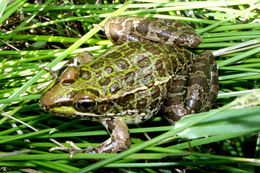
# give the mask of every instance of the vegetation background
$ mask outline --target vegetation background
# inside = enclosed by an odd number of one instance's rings
[[[260,161],[259,154],[260,109],[259,105],[260,101],[260,67],[260,21],[259,16],[260,2],[256,0],[177,1],[154,0],[121,2],[117,1],[84,1],[58,0],[36,1],[18,0],[14,1],[0,0],[0,110],[1,114],[0,123],[0,171],[13,172],[88,172],[96,170],[95,172],[218,172],[259,172]],[[118,154],[74,154],[71,160],[68,153],[60,151],[49,152],[50,148],[56,146],[56,141],[67,146],[64,142],[68,140],[73,141],[79,147],[84,148],[89,145],[96,145],[108,138],[108,134],[102,125],[89,121],[71,120],[54,116],[39,109],[38,101],[46,83],[51,80],[51,75],[42,68],[45,67],[59,69],[66,61],[87,50],[97,57],[110,47],[111,43],[98,28],[93,27],[93,23],[103,26],[107,18],[116,15],[133,16],[140,16],[184,21],[193,27],[203,38],[203,42],[195,49],[190,50],[196,54],[207,49],[212,51],[216,57],[219,71],[220,91],[216,102],[211,111],[206,113],[194,114],[177,122],[175,126],[170,126],[160,113],[149,121],[138,126],[134,125],[130,126],[132,145],[130,149]],[[93,163],[93,159],[101,160]]]

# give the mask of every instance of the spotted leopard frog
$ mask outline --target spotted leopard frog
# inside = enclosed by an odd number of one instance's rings
[[[209,110],[216,97],[218,90],[218,77],[216,63],[212,54],[209,50],[201,53],[196,57],[189,51],[182,47],[196,47],[202,40],[191,27],[179,21],[159,20],[149,18],[135,17],[116,17],[110,19],[105,26],[105,32],[108,38],[116,45],[94,60],[89,62],[86,57],[78,61],[79,65],[71,65],[59,76],[55,79],[55,84],[50,87],[42,96],[40,100],[40,107],[44,110],[60,116],[101,122],[108,130],[111,134],[110,138],[95,148],[91,147],[84,149],[71,148],[66,150],[81,150],[78,152],[103,153],[113,153],[127,149],[130,145],[130,136],[128,130],[127,124],[137,124],[145,121],[149,119],[161,109],[171,124],[188,114],[205,111]]]

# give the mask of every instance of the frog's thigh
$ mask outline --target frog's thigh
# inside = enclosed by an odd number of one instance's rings
[[[200,112],[205,111],[209,109],[213,103],[217,95],[218,87],[217,71],[216,64],[213,54],[209,51],[205,51],[203,52],[193,59],[194,61],[192,66],[191,67],[190,74],[188,77],[187,93],[185,101],[186,108],[187,108],[189,112]]]
[[[111,135],[111,137],[107,140],[96,147],[92,149],[88,152],[95,153],[114,153],[128,149],[131,143],[130,138],[129,130],[127,125],[123,119],[118,117],[114,118],[110,119],[112,120],[106,120],[102,121],[102,124],[107,128]]]
[[[168,121],[172,124],[177,121],[182,117],[189,113],[188,112],[184,104],[184,89],[186,85],[187,81],[188,70],[185,70],[175,75],[171,82],[171,85],[168,91],[168,95],[165,101],[164,100],[163,110],[165,114]]]
[[[208,101],[204,108],[205,109],[201,111],[208,111],[211,107],[215,100],[218,94],[219,87],[218,80],[218,74],[217,65],[215,59],[213,55],[210,51],[206,51],[202,53],[206,55],[205,57],[209,57],[211,68],[210,75],[211,76],[210,83],[209,82],[210,89]]]

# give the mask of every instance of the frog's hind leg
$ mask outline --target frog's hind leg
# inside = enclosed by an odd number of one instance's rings
[[[210,51],[204,51],[196,57],[192,58],[192,65],[187,67],[186,69],[174,75],[173,79],[171,81],[170,86],[168,92],[169,93],[165,101],[163,106],[163,110],[169,122],[173,124],[184,116],[188,114],[206,111],[210,109],[212,104],[215,100],[218,93],[218,76],[216,64],[214,57]]]
[[[185,102],[186,107],[190,113],[193,113],[206,111],[210,109],[217,96],[218,92],[218,76],[216,63],[213,54],[209,51],[204,51],[198,55],[198,57],[193,58],[193,64],[191,67],[190,73],[188,77],[187,90],[187,92]]]
[[[185,91],[185,87],[187,83],[188,68],[187,70],[182,71],[179,73],[175,74],[173,78],[170,83],[170,86],[167,92],[169,93],[165,101],[164,100],[163,110],[165,114],[168,121],[172,124],[173,124],[177,121],[182,117],[188,114],[190,114],[189,113],[184,104]]]
[[[104,29],[107,36],[114,44],[122,44],[129,41],[153,42],[164,43],[172,45],[176,44],[180,46],[191,47],[193,48],[200,44],[202,40],[201,38],[192,27],[181,21],[168,20],[148,18],[138,17],[113,17],[107,21]]]

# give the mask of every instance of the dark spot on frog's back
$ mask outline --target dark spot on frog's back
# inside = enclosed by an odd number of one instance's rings
[[[114,94],[121,89],[121,87],[119,83],[117,82],[115,82],[111,84],[110,87],[110,93],[113,94]]]
[[[133,105],[129,103],[133,100],[134,100],[135,97],[134,94],[129,94],[125,96],[120,98],[119,100],[118,98],[118,104],[122,106],[128,106]]]
[[[85,80],[89,80],[91,77],[91,73],[88,71],[83,71],[82,69],[81,74],[81,78]]]
[[[115,63],[121,71],[122,70],[123,70],[128,68],[129,66],[128,62],[127,61],[123,59],[118,59],[120,60],[116,60]]]
[[[159,100],[157,99],[155,100],[150,104],[150,108],[153,109],[157,108],[159,103]]]
[[[155,64],[155,68],[158,73],[160,77],[165,77],[166,76],[166,72],[163,64],[163,62],[160,58],[160,60],[157,60]]]
[[[141,80],[142,84],[143,84],[147,86],[147,87],[151,87],[153,85],[155,77],[154,79],[154,76],[151,74],[146,74],[148,75],[144,76],[142,82]]]
[[[160,46],[164,46],[163,45],[151,43],[148,43],[143,46],[146,51],[152,53],[154,55],[158,55],[162,53],[162,49],[161,51]]]
[[[106,86],[108,86],[111,80],[108,76],[107,78],[102,78],[104,79],[99,80],[99,85],[103,87]]]
[[[134,84],[135,78],[135,72],[132,71],[125,74],[125,75],[120,78],[120,80],[124,81],[122,80],[124,80],[128,86],[132,86]]]
[[[128,46],[133,49],[140,49],[141,45],[139,42],[128,42]]]
[[[114,51],[106,55],[106,58],[110,58],[115,59],[122,57],[122,55],[123,54],[119,53],[119,51]]]
[[[99,61],[95,62],[95,63],[91,65],[91,68],[98,69],[102,67],[103,67],[104,63],[103,61]]]
[[[157,85],[155,88],[154,86],[152,90],[151,91],[151,95],[153,99],[155,99],[160,96],[160,89]]]
[[[138,60],[137,65],[138,63],[138,66],[142,68],[150,66],[151,62],[149,59],[150,58],[144,57],[142,59]]]
[[[156,70],[158,70],[162,68],[163,68],[163,64],[162,60],[157,60],[155,64],[155,65]]]

